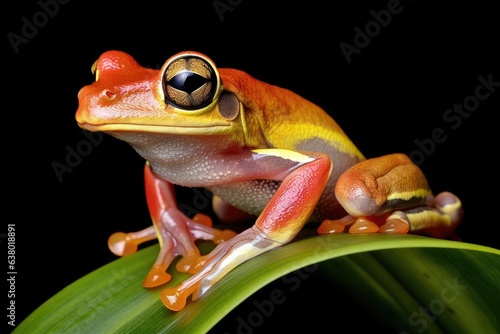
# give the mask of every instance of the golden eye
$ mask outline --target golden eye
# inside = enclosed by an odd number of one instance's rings
[[[208,106],[216,99],[219,92],[220,80],[214,64],[210,60],[198,55],[185,53],[173,58],[164,67],[164,71],[162,77],[162,85],[165,102],[172,105],[177,108],[188,111],[195,111]]]

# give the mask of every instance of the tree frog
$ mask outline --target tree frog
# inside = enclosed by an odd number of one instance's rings
[[[102,131],[128,143],[145,159],[144,175],[146,200],[153,224],[141,231],[128,233],[118,232],[110,236],[108,244],[113,253],[122,256],[135,252],[141,243],[157,238],[162,247],[143,284],[146,288],[167,284],[171,277],[167,272],[174,259],[181,257],[176,266],[177,270],[193,274],[176,287],[164,288],[160,298],[168,309],[176,311],[184,308],[190,295],[193,303],[236,266],[265,252],[291,242],[306,223],[317,223],[317,233],[421,233],[434,237],[445,238],[453,234],[463,215],[460,199],[448,191],[434,196],[423,173],[406,155],[399,153],[366,159],[335,121],[320,107],[289,90],[265,83],[240,70],[217,67],[209,57],[194,51],[181,52],[170,57],[159,70],[142,67],[127,53],[115,50],[104,52],[91,68],[96,81],[82,88],[78,95],[79,104],[75,119],[80,127],[89,131]],[[207,216],[186,217],[177,207],[173,185],[207,188],[213,195],[213,209],[222,222],[254,216],[251,226],[239,233],[214,228]],[[195,243],[198,239],[212,240],[218,245],[209,253],[202,256]]]

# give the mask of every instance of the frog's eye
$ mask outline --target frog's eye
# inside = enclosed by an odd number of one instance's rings
[[[189,112],[200,112],[213,103],[219,95],[221,88],[219,75],[214,65],[209,59],[193,54],[182,54],[177,57],[174,57],[165,64],[162,75],[162,85],[165,102],[181,110]]]

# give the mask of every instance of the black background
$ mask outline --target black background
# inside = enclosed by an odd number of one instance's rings
[[[102,52],[112,49],[128,52],[144,66],[158,67],[175,52],[193,49],[207,54],[220,67],[239,68],[264,81],[288,88],[313,101],[331,114],[368,158],[398,151],[412,155],[418,148],[415,140],[428,141],[434,128],[442,128],[447,136],[443,143],[435,143],[434,152],[425,156],[421,165],[436,193],[445,190],[452,191],[462,199],[466,214],[458,234],[467,242],[499,247],[498,236],[492,232],[498,222],[496,189],[498,185],[495,158],[498,143],[495,117],[498,112],[500,86],[454,130],[443,118],[445,111],[475,93],[479,75],[500,83],[498,43],[498,19],[492,6],[480,2],[442,5],[427,1],[401,1],[398,13],[348,63],[339,46],[343,42],[354,45],[355,26],[361,28],[374,19],[370,12],[386,9],[390,1],[373,1],[367,4],[349,1],[338,1],[327,6],[319,1],[297,2],[232,1],[231,9],[219,16],[212,0],[181,2],[70,1],[51,8],[53,14],[44,21],[36,21],[39,27],[15,50],[7,36],[23,34],[24,17],[30,22],[42,18],[39,12],[43,10],[39,2],[31,0],[15,4],[6,2],[4,36],[4,86],[3,128],[4,204],[4,224],[16,223],[16,307],[18,323],[48,298],[81,276],[115,259],[106,246],[107,237],[116,230],[132,231],[151,224],[144,200],[142,177],[143,160],[125,143],[106,137],[68,173],[59,180],[52,166],[54,162],[65,164],[68,147],[76,149],[86,138],[74,120],[78,89],[94,80],[89,68]],[[265,322],[258,330],[282,328],[304,310],[304,303],[298,298]],[[327,303],[345,310],[336,321],[349,318],[349,297],[339,294]],[[215,331],[234,332],[236,310]],[[325,324],[312,319],[314,312],[306,312],[310,326]],[[303,297],[314,301],[318,296],[304,288]],[[192,200],[181,195],[179,202]]]

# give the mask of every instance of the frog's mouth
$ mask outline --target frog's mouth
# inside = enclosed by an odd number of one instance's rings
[[[219,123],[207,125],[176,125],[154,124],[136,124],[124,123],[102,124],[92,124],[83,122],[77,124],[82,128],[88,131],[95,132],[109,132],[118,133],[122,132],[141,133],[169,134],[182,135],[198,135],[221,134],[230,132],[231,128],[231,123]]]

